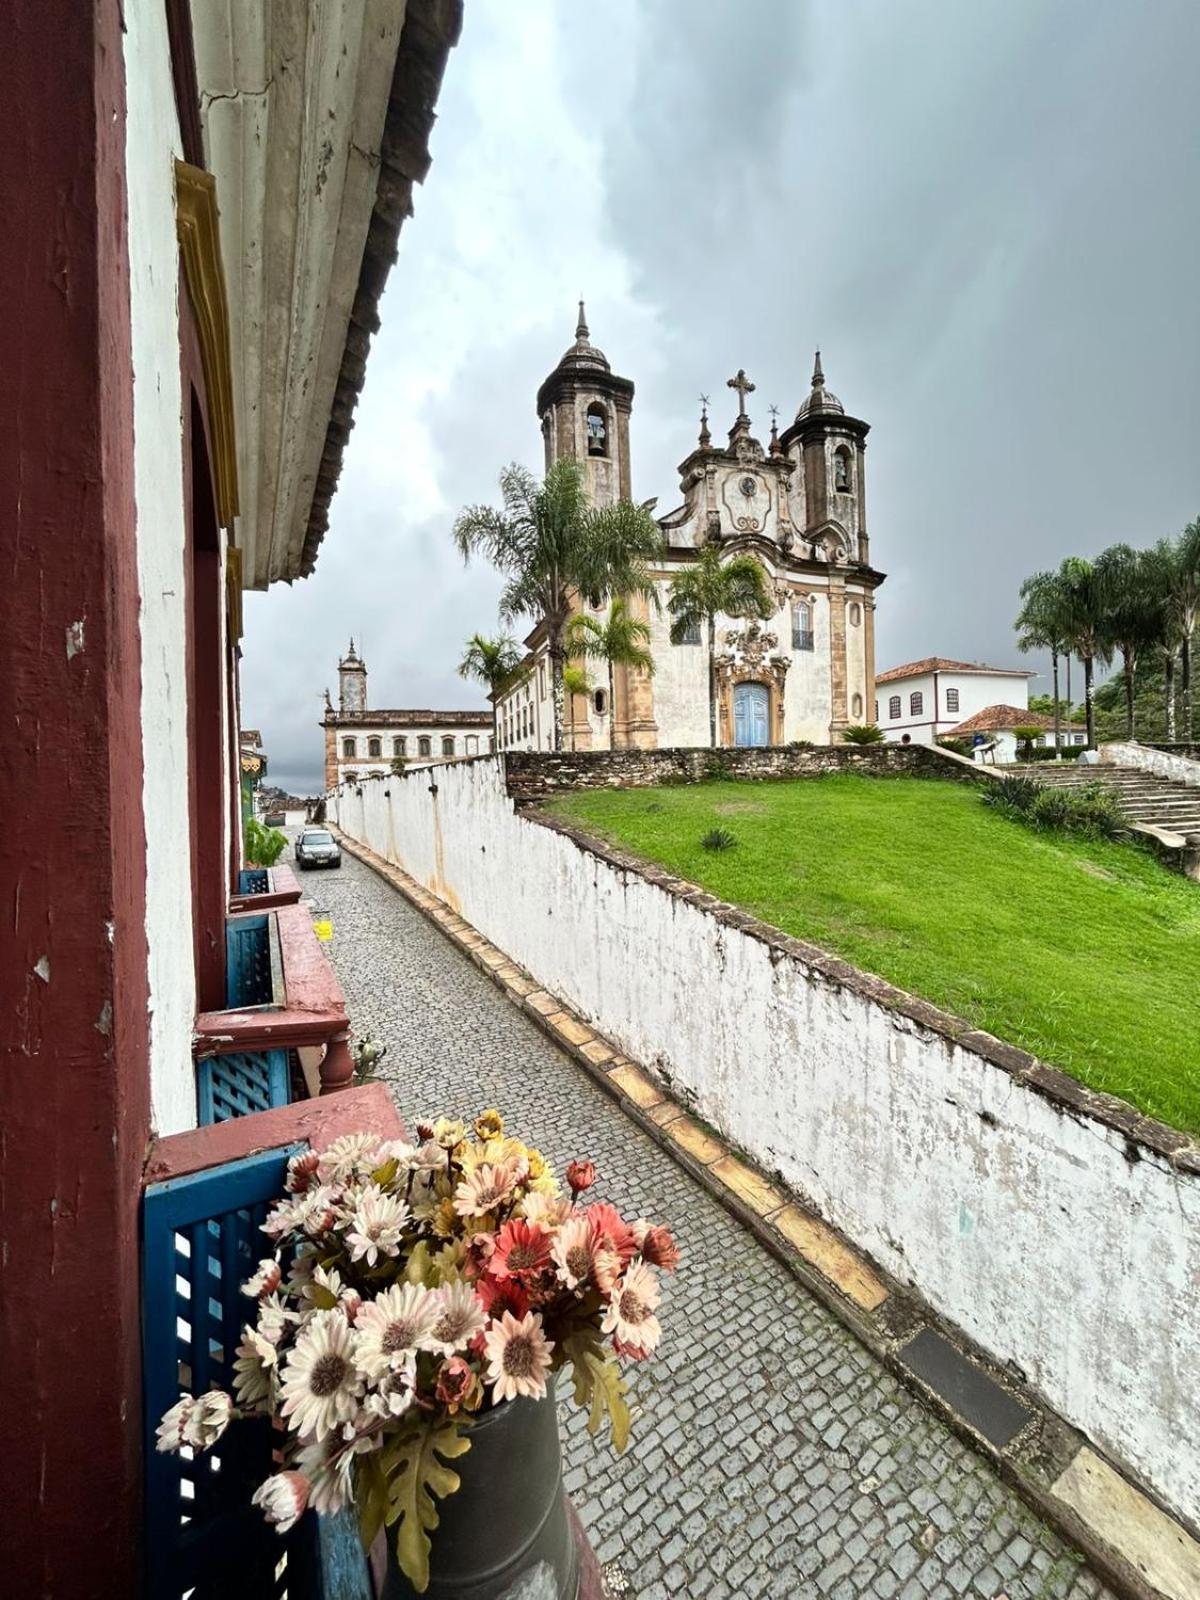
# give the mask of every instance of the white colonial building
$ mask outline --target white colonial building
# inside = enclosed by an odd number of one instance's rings
[[[873,718],[891,742],[934,744],[938,738],[957,734],[958,727],[981,712],[1003,709],[1024,715],[1028,707],[1029,680],[1038,674],[1028,670],[1002,668],[932,656],[879,673]],[[1032,715],[1030,725],[1039,719]]]
[[[715,687],[720,745],[781,745],[797,739],[835,743],[848,724],[867,722],[874,699],[874,594],[884,575],[871,567],[866,521],[864,454],[868,424],[849,415],[826,385],[818,354],[809,392],[781,435],[773,421],[766,448],[752,433],[745,399],[755,388],[741,371],[728,384],[738,392],[738,411],[725,445],[713,444],[705,405],[698,441],[680,465],[682,504],[659,520],[666,547],[653,566],[658,605],[632,599],[629,608],[649,623],[654,672],[617,665],[613,671],[585,662],[592,686],[567,696],[564,742],[575,749],[707,746],[710,742],[710,681]],[[579,461],[593,505],[633,498],[628,443],[634,383],[613,373],[606,356],[592,344],[581,304],[576,339],[537,393],[547,469],[564,456]],[[761,563],[776,610],[767,622],[718,617],[712,657],[702,628],[681,644],[671,644],[668,602],[672,580],[711,545],[725,557],[748,553]],[[500,748],[553,748],[552,688],[546,631],[539,625],[528,635],[524,675],[496,702]],[[603,621],[607,601],[590,612]]]
[[[423,709],[369,709],[367,693],[367,668],[351,640],[347,655],[339,662],[339,705],[335,711],[327,690],[323,726],[325,734],[325,790],[330,793],[342,782],[390,774],[399,760],[407,766],[424,766],[491,753],[495,747],[492,711],[443,711]]]

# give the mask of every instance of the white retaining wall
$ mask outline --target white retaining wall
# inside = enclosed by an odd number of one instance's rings
[[[505,791],[502,759],[482,759],[363,785],[331,803],[331,815],[347,833],[401,866],[635,1058],[657,1069],[703,1116],[809,1200],[844,1233],[999,1360],[1013,1362],[1056,1410],[1143,1478],[1174,1510],[1195,1521],[1200,1503],[1200,1174],[1176,1170],[1147,1144],[1020,1084],[998,1064],[887,1008],[858,988],[719,920],[712,913],[515,811]]]
[[[1102,763],[1132,766],[1151,774],[1200,788],[1200,762],[1184,756],[1135,743],[1110,743],[1102,746],[1100,753]]]

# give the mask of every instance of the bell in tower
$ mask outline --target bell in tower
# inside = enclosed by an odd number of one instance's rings
[[[629,463],[629,421],[634,391],[633,381],[614,375],[605,354],[591,343],[584,305],[580,301],[575,341],[539,389],[536,403],[545,443],[545,463],[547,470],[559,459],[571,458],[580,462],[590,503],[600,506],[631,498],[631,477]]]

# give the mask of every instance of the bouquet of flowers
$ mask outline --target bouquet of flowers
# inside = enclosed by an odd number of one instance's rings
[[[653,1269],[675,1270],[679,1252],[667,1228],[623,1220],[611,1204],[581,1200],[596,1180],[591,1161],[573,1161],[566,1170],[568,1197],[539,1151],[505,1135],[500,1113],[489,1109],[469,1129],[458,1119],[419,1124],[417,1145],[356,1133],[289,1161],[285,1194],[262,1224],[275,1249],[241,1291],[258,1305],[235,1356],[233,1397],[221,1391],[183,1398],[161,1419],[158,1449],[208,1449],[237,1415],[268,1415],[282,1423],[282,1467],[253,1496],[270,1522],[286,1533],[310,1506],[323,1515],[356,1503],[367,1545],[383,1525],[394,1526],[398,1564],[419,1593],[428,1585],[430,1533],[438,1525],[434,1498],[454,1493],[461,1480],[445,1463],[469,1451],[472,1415],[520,1397],[545,1399],[549,1375],[570,1364],[576,1403],[587,1406],[591,1433],[607,1420],[616,1450],[625,1449],[630,1417],[618,1359],[644,1360],[658,1345],[660,1285]]]

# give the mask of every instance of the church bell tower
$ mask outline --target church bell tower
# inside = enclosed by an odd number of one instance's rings
[[[591,504],[601,507],[632,496],[629,456],[629,420],[634,392],[633,381],[614,375],[603,352],[591,344],[584,306],[580,300],[575,341],[538,390],[536,405],[544,440],[546,469],[565,456],[580,462]]]
[[[353,639],[351,638],[347,655],[339,662],[339,712],[343,715],[361,715],[367,710],[367,670],[365,664],[357,655]]]

